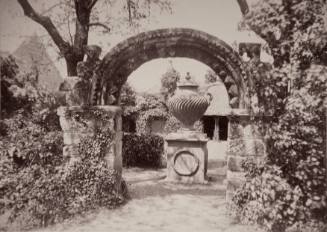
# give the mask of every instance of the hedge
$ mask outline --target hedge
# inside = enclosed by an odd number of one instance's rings
[[[162,162],[164,153],[164,140],[161,136],[157,135],[149,134],[144,134],[124,133],[123,140],[123,147],[122,151],[123,161],[123,165],[126,167],[148,167],[157,168],[162,166]]]

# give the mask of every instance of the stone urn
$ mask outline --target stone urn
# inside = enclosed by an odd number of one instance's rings
[[[168,107],[171,113],[183,124],[184,130],[193,131],[194,127],[193,126],[195,122],[201,118],[207,109],[210,103],[211,99],[209,92],[204,97],[198,93],[198,85],[191,77],[188,72],[185,79],[177,84],[177,89],[175,95],[169,99],[168,103]]]

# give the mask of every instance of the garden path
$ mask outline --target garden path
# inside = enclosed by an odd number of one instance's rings
[[[108,232],[112,231],[119,232],[181,232],[185,231],[190,232],[196,231],[211,232],[235,232],[260,231],[259,229],[251,226],[240,225],[228,215],[225,205],[225,187],[223,183],[224,161],[221,159],[221,155],[214,156],[209,154],[209,166],[208,174],[210,178],[209,184],[205,185],[181,185],[164,182],[165,173],[165,169],[154,170],[135,168],[124,169],[124,177],[128,184],[128,187],[131,198],[127,204],[115,210],[108,210],[104,209],[99,212],[61,224],[51,227],[39,230],[36,232]]]

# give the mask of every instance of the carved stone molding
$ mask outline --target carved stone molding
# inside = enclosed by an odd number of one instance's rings
[[[110,94],[119,99],[120,88],[126,81],[129,75],[141,65],[146,62],[158,58],[178,57],[195,59],[209,66],[220,76],[226,87],[229,95],[231,108],[246,108],[248,105],[246,84],[244,82],[247,78],[242,61],[237,52],[232,49],[228,44],[214,36],[198,30],[183,28],[174,28],[172,29],[162,29],[141,33],[126,40],[115,46],[103,59],[95,79],[93,80],[92,101],[93,105],[100,104],[108,104],[108,99]]]

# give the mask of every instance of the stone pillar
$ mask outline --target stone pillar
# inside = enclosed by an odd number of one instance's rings
[[[71,163],[79,159],[78,144],[87,136],[93,136],[97,128],[109,128],[109,130],[114,132],[114,136],[113,143],[108,148],[106,152],[105,158],[110,168],[112,168],[118,172],[119,185],[120,187],[120,183],[122,168],[122,131],[121,108],[116,106],[99,106],[89,107],[72,106],[68,107],[59,107],[57,113],[60,118],[60,124],[63,131],[64,144],[63,151],[63,155],[68,158]],[[94,114],[94,112],[101,112],[100,116]],[[104,120],[100,117],[105,117],[105,120]]]
[[[243,161],[247,158],[252,158],[257,161],[263,158],[266,154],[266,149],[262,134],[260,132],[258,125],[255,124],[256,120],[249,120],[251,119],[249,114],[243,112],[235,115],[229,116],[229,130],[228,137],[227,160],[227,174],[226,178],[227,182],[226,198],[227,202],[231,200],[235,191],[244,183],[245,179],[245,173],[241,166],[242,161]]]

